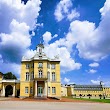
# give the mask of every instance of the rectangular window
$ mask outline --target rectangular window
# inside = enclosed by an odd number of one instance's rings
[[[50,68],[50,64],[48,62],[47,67],[49,70]]]
[[[26,72],[26,81],[29,81],[29,72]]]
[[[26,65],[26,69],[29,69],[29,64],[27,63]]]
[[[25,87],[25,92],[27,95],[28,91],[28,87]]]
[[[49,82],[50,80],[50,72],[47,72],[47,76]]]
[[[39,62],[38,65],[39,68],[42,68],[43,67],[43,63],[41,62]]]
[[[54,87],[52,87],[52,94],[56,94],[56,88]]]
[[[51,69],[55,69],[55,64],[52,64],[51,67]]]
[[[43,76],[42,70],[39,70],[39,78],[42,78]]]
[[[48,94],[50,94],[50,87],[48,87]]]
[[[55,81],[55,72],[52,72],[52,81]]]
[[[31,80],[35,79],[34,78],[34,72],[31,72]]]
[[[31,86],[30,91],[31,95],[33,92],[33,88]]]

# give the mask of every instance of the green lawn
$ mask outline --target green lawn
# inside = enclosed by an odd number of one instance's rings
[[[76,98],[68,97],[64,97],[66,98],[70,98],[76,100],[81,100],[88,101],[99,102],[106,103],[110,103],[110,99],[95,99],[83,98]]]

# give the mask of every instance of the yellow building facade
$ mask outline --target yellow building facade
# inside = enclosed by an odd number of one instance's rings
[[[101,85],[81,85],[72,84],[68,85],[62,85],[62,92],[61,90],[62,96],[69,96],[76,97],[80,97],[84,98],[85,97],[100,98],[100,97],[103,98],[110,98],[110,87],[104,87],[104,86],[100,84]]]
[[[43,44],[39,44],[36,49],[36,53],[33,58],[28,59],[24,57],[22,58],[21,65],[21,69],[20,86],[20,98],[29,97],[53,97],[60,98],[61,96],[61,91],[60,74],[60,61],[57,55],[54,59],[52,59],[48,58],[44,52],[44,48]]]
[[[8,80],[10,79],[5,80],[2,73],[0,73],[0,96],[5,97],[6,97],[10,96],[23,98],[30,97],[36,98],[41,97],[45,98],[48,97],[52,97],[60,99],[62,95],[63,96],[67,96],[80,97],[88,97],[97,98],[101,97],[106,98],[110,98],[110,88],[108,87],[104,87],[101,83],[98,85],[81,85],[71,84],[61,85],[60,76],[60,61],[58,57],[59,56],[56,56],[52,59],[48,58],[45,53],[43,44],[39,44],[36,48],[36,52],[34,56],[31,58],[22,57],[21,66],[20,81],[18,80]]]

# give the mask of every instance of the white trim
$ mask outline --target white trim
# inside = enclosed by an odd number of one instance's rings
[[[20,83],[20,80],[10,79],[5,79],[7,80],[4,79],[0,81],[0,83],[6,82],[19,83]]]

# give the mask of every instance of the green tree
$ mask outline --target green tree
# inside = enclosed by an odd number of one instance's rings
[[[3,75],[3,79],[17,79],[17,77],[13,74],[11,73],[13,72],[9,72]]]
[[[3,74],[1,71],[0,74]]]
[[[90,94],[87,95],[89,98],[90,99],[92,95]]]

